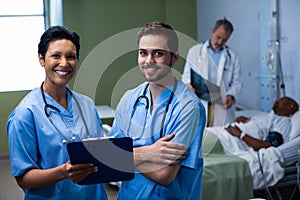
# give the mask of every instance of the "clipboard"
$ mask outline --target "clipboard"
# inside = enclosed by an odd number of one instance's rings
[[[81,185],[85,185],[101,183],[114,182],[119,181],[130,180],[134,178],[133,146],[132,138],[128,137],[124,137],[122,138],[105,138],[89,139],[81,141],[71,142],[67,144],[67,150],[70,158],[71,164],[92,163],[98,167],[98,171],[90,174],[84,179],[77,184]]]
[[[191,68],[191,84],[195,89],[196,90],[195,93],[199,98],[205,100],[210,103],[214,103],[223,104],[224,102],[223,98],[222,97],[222,92],[220,87],[209,81],[205,79]]]

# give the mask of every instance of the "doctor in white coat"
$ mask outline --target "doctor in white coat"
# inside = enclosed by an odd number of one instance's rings
[[[225,18],[217,20],[211,31],[211,38],[203,43],[194,45],[189,51],[187,57],[184,70],[182,77],[182,81],[187,84],[190,89],[195,92],[195,88],[191,84],[191,69],[203,76],[206,79],[220,87],[223,95],[223,103],[221,104],[213,103],[215,104],[210,104],[206,101],[202,100],[202,102],[206,107],[208,118],[207,126],[221,126],[227,123],[230,123],[234,121],[234,104],[242,88],[242,83],[240,79],[241,75],[241,71],[240,62],[237,53],[226,45],[225,45],[233,31],[233,24]]]

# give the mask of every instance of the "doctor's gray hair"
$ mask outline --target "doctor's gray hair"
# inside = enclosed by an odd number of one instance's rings
[[[228,32],[232,33],[234,30],[234,28],[232,24],[229,20],[224,17],[225,18],[217,20],[213,28],[215,30],[221,26],[223,25],[226,32]]]
[[[141,38],[146,35],[161,35],[167,38],[168,44],[168,46],[173,53],[178,51],[178,38],[177,34],[171,26],[167,24],[160,22],[151,22],[146,24],[142,27],[142,29],[138,32],[137,43],[139,44]]]

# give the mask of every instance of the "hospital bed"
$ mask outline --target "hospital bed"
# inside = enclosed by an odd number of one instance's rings
[[[204,200],[220,199],[225,200],[246,200],[252,198],[253,196],[252,176],[247,161],[244,160],[235,156],[227,155],[224,153],[223,148],[217,136],[210,131],[212,130],[206,129],[203,136],[203,141],[202,150],[204,161],[204,166],[202,182],[202,186],[201,199]]]
[[[252,180],[253,180],[247,161],[233,156],[236,160],[232,162],[230,156],[225,154],[222,146],[218,138],[215,133],[224,128],[222,127],[212,127],[206,128],[203,139],[203,147],[204,163],[205,161],[203,176],[202,199],[248,199],[254,197],[259,197],[267,199],[272,195],[272,199],[300,199],[299,170],[297,166],[299,162],[300,132],[300,112],[296,112],[291,119],[292,125],[292,129],[290,133],[290,140],[277,148],[279,150],[282,162],[280,163],[284,169],[284,176],[274,185],[268,185],[268,187],[257,189],[252,189],[254,188]],[[240,112],[236,115],[238,116],[242,115],[250,117],[258,111],[247,111],[245,112]],[[232,172],[231,168],[239,171]]]

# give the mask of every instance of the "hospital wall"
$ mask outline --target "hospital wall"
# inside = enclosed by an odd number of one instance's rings
[[[173,28],[194,40],[196,43],[196,0],[190,0],[186,1],[178,0],[156,0],[150,1],[130,0],[124,1],[120,0],[108,1],[98,1],[94,0],[80,1],[64,0],[65,12],[65,25],[76,31],[80,34],[83,43],[81,53],[82,56],[80,68],[73,82],[73,89],[85,94],[89,96],[95,100],[96,104],[106,104],[115,108],[121,97],[125,91],[136,86],[144,80],[137,67],[137,49],[136,34],[133,30],[137,30],[146,23],[152,21],[162,21],[171,24]],[[176,64],[175,69],[181,74],[185,59],[180,59],[180,62]],[[95,74],[103,69],[103,74]],[[94,73],[92,68],[99,68]],[[97,86],[94,90],[90,85]],[[181,54],[185,55],[188,49]],[[134,33],[129,35],[132,30]],[[85,13],[79,15],[77,13]],[[96,51],[100,53],[93,53]]]
[[[139,28],[147,22],[152,21],[162,21],[170,24],[178,31],[182,32],[192,40],[196,40],[197,35],[196,30],[196,0],[152,0],[150,1],[142,0],[63,0],[64,20],[64,25],[68,28],[78,33],[81,38],[81,49],[80,54],[79,69],[93,51],[94,48],[113,38],[119,34],[134,29]],[[93,72],[84,82],[80,82],[80,87],[75,87],[80,73],[79,73],[68,86],[80,92],[86,93],[94,99],[96,104],[106,104],[115,107],[119,99],[126,89],[133,87],[144,78],[136,71],[129,73],[132,68],[137,68],[137,50],[132,50],[122,54],[112,52],[110,56],[115,57],[110,64],[106,66],[103,75],[99,78],[93,78]],[[29,91],[23,91],[19,92],[8,92],[0,93],[0,108],[1,112],[0,121],[0,155],[8,155],[8,149],[6,131],[6,124],[7,118],[13,109]],[[81,89],[84,88],[90,89],[95,85],[89,85],[90,79],[96,79],[91,81],[96,85],[95,94],[91,94]],[[177,71],[181,72],[184,61],[182,58],[175,67]],[[101,67],[101,60],[97,60],[93,61],[96,65]],[[136,35],[134,35],[134,44],[136,44]],[[125,44],[120,43],[120,48]],[[107,52],[112,47],[108,46]],[[120,80],[125,80],[120,85]],[[113,96],[111,91],[115,91]],[[124,74],[130,75],[124,77]],[[117,89],[114,85],[118,85]]]

